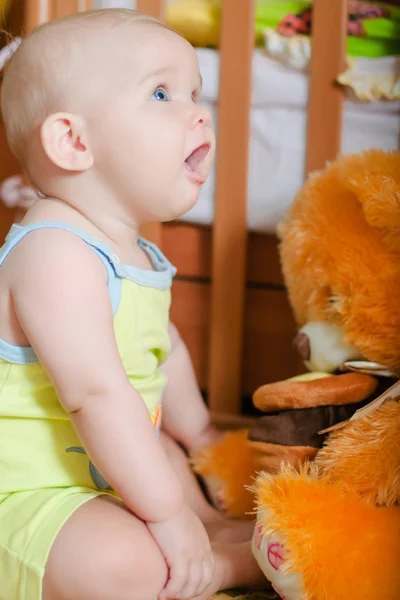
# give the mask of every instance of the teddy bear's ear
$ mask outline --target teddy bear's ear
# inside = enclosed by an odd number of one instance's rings
[[[383,230],[386,241],[393,245],[395,237],[399,238],[400,222],[400,152],[395,151],[391,152],[373,150],[357,156],[345,164],[341,175],[346,181],[346,187],[352,191],[362,206],[365,217],[370,226]],[[396,244],[400,251],[400,241],[396,240]]]

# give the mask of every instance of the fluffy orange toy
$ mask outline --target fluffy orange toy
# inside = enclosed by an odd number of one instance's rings
[[[310,370],[335,371],[344,361],[363,357],[381,364],[400,376],[400,153],[374,150],[363,154],[342,157],[323,171],[312,175],[297,197],[280,229],[282,267],[295,317],[306,342],[303,346],[303,355]]]
[[[219,484],[219,501],[231,515],[240,516],[242,511],[250,512],[250,500],[242,485],[254,485],[255,472],[264,471],[256,483],[258,518],[253,545],[254,553],[266,575],[285,600],[400,600],[400,403],[393,399],[351,421],[329,435],[322,450],[306,446],[267,444],[254,436],[247,440],[245,431],[229,433],[229,444],[236,449],[230,456],[222,440],[218,447],[209,448],[198,471],[209,476],[212,487]],[[297,346],[307,366],[318,378],[265,385],[255,394],[255,404],[265,411],[277,410],[280,415],[326,404],[347,404],[362,398],[361,388],[370,394],[374,385],[366,378],[377,375],[395,382],[400,375],[400,153],[373,150],[362,154],[342,157],[322,171],[312,175],[299,193],[280,228],[282,266],[292,306],[299,328]],[[330,375],[344,370],[356,371],[365,378],[345,389],[343,375]]]
[[[363,154],[344,156],[322,171],[312,175],[301,190],[280,228],[280,249],[282,266],[291,302],[300,330],[297,339],[298,348],[311,373],[301,378],[262,386],[254,395],[254,404],[266,414],[251,432],[231,432],[219,445],[210,448],[193,458],[195,469],[204,477],[213,496],[230,516],[251,516],[252,497],[247,488],[252,485],[255,471],[278,472],[282,461],[297,466],[315,457],[324,440],[319,431],[351,416],[360,403],[379,393],[400,375],[400,156],[398,152],[388,153],[374,150]],[[362,372],[326,376],[343,368]],[[378,389],[375,375],[381,375]]]
[[[326,446],[318,455],[312,467],[304,466],[298,471],[285,467],[278,476],[262,474],[257,481],[258,520],[253,541],[253,551],[263,571],[281,597],[290,600],[398,600],[400,596],[400,403],[392,400],[364,417],[350,422],[342,429],[331,435]]]

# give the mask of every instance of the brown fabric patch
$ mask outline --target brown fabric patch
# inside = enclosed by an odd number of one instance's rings
[[[260,417],[257,426],[249,430],[249,439],[252,441],[263,442],[283,446],[287,446],[321,448],[324,442],[326,436],[317,433],[341,421],[348,420],[361,405],[358,403],[341,406],[321,406],[309,408],[288,410],[268,414]]]

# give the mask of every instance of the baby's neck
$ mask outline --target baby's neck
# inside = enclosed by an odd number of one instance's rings
[[[61,222],[83,232],[96,239],[105,242],[122,263],[132,265],[144,269],[152,269],[153,267],[147,254],[138,244],[139,234],[137,228],[112,218],[90,218],[60,200],[52,198],[44,198],[36,201],[20,224],[25,225],[44,221]]]
[[[44,197],[36,201],[26,217],[26,222],[51,221],[60,221],[82,230],[110,245],[121,258],[126,257],[137,245],[139,234],[139,225],[133,214],[127,214],[123,204],[119,202],[105,189],[84,176],[60,178],[56,181],[50,182],[49,190],[43,189]]]
[[[136,244],[138,239],[138,229],[133,222],[125,222],[110,214],[93,211],[83,211],[59,199],[45,197],[37,200],[29,211],[25,220],[26,222],[53,221],[58,221],[69,224],[105,241],[123,247],[128,247]]]

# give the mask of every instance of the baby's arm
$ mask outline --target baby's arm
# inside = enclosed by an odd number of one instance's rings
[[[218,440],[221,435],[211,424],[209,412],[205,404],[200,392],[189,353],[175,326],[171,322],[170,331],[172,348],[169,356],[163,367],[168,376],[168,384],[164,394],[163,405],[163,429],[173,438],[189,450],[196,450],[203,446]]]
[[[30,234],[13,252],[13,272],[18,273],[11,290],[12,299],[19,322],[54,385],[61,403],[68,413],[84,447],[93,462],[131,511],[146,523],[164,555],[170,570],[170,578],[161,598],[177,597],[190,598],[202,592],[212,578],[212,558],[207,534],[199,520],[185,503],[182,489],[157,437],[143,400],[130,383],[121,362],[113,330],[113,317],[107,286],[106,272],[100,260],[86,244],[71,234],[53,230],[41,231]]]
[[[31,233],[16,249],[14,253],[21,253],[21,260],[18,264],[18,275],[12,289],[12,296],[18,320],[56,389],[60,402],[68,413],[86,450],[96,466],[133,512],[145,521],[162,520],[177,510],[182,501],[182,491],[158,441],[147,409],[138,392],[131,386],[120,359],[113,328],[113,316],[108,292],[106,271],[100,260],[86,244],[71,234],[53,230]]]

